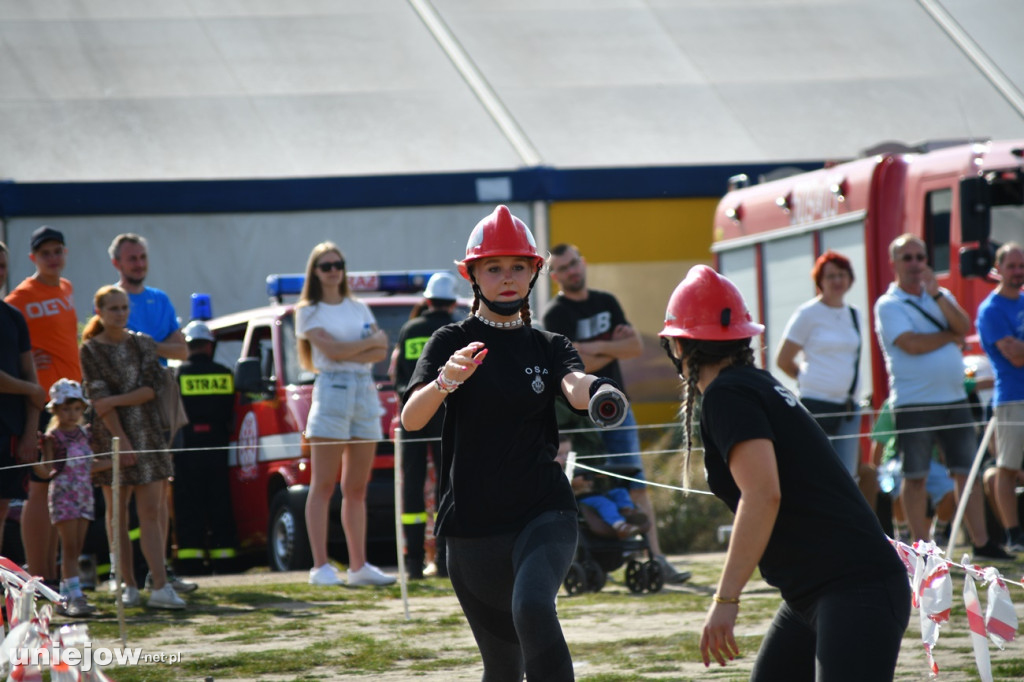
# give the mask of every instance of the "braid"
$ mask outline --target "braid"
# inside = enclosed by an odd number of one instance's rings
[[[693,425],[693,415],[696,396],[698,390],[697,385],[699,374],[699,364],[694,353],[686,358],[688,372],[685,387],[683,414],[683,424],[685,453],[683,467],[682,478],[685,494],[689,495],[690,483],[690,467],[693,439],[692,429]]]
[[[479,297],[476,289],[474,286],[474,298],[473,303],[471,309],[471,315],[475,315],[479,309],[480,303]]]
[[[520,316],[522,319],[525,327],[532,327],[531,322],[531,311],[530,307],[529,298],[527,297],[522,308],[520,310]]]
[[[714,341],[680,338],[681,356],[687,367],[684,400],[682,412],[685,450],[683,474],[683,486],[689,491],[690,479],[690,467],[694,405],[698,390],[697,385],[701,368],[705,366],[716,365],[725,360],[730,360],[729,364],[735,366],[753,366],[754,357],[749,338],[724,341]]]

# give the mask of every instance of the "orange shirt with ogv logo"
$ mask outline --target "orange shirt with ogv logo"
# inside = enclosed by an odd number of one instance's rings
[[[82,374],[78,345],[78,321],[73,302],[73,287],[69,281],[61,278],[59,286],[50,286],[32,277],[28,277],[6,297],[5,301],[19,310],[24,316],[28,325],[33,355],[40,385],[46,390],[61,377],[81,382]]]

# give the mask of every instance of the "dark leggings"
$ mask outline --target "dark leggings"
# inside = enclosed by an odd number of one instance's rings
[[[898,573],[868,583],[843,587],[827,592],[799,607],[784,601],[777,613],[762,644],[750,678],[751,682],[772,682],[779,680],[798,682],[884,682],[893,678],[902,639],[908,624],[911,605],[909,581],[905,573]]]
[[[479,538],[447,538],[448,566],[451,582],[477,642],[484,664],[483,682],[521,682],[525,673],[530,682],[574,680],[571,657],[557,617],[555,598],[575,554],[578,529],[577,514],[573,511],[550,511],[540,515],[519,532]]]

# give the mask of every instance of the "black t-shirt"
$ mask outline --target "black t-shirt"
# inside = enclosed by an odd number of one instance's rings
[[[24,318],[20,311],[5,302],[0,301],[0,369],[16,379],[23,379],[21,364],[21,354],[31,351],[29,332]],[[25,428],[26,396],[21,394],[0,393],[0,434],[5,436],[22,435]]]
[[[439,536],[480,537],[519,530],[540,514],[552,510],[576,510],[575,500],[563,470],[555,460],[559,440],[553,399],[561,393],[561,379],[571,371],[582,371],[581,359],[564,336],[526,327],[511,330],[491,328],[473,317],[438,329],[424,348],[403,400],[418,385],[435,380],[439,370],[454,352],[477,340],[484,343],[489,352],[471,377],[446,399],[436,532]]]
[[[789,602],[812,597],[838,582],[855,583],[891,572],[905,573],[905,569],[859,489],[834,452],[824,432],[794,396],[765,371],[751,367],[727,367],[706,387],[701,410],[701,433],[704,441],[706,474],[711,491],[735,512],[741,495],[728,467],[728,456],[735,444],[754,439],[767,439],[773,441],[781,489],[781,502],[775,525],[759,566],[763,579],[780,590]]]
[[[621,324],[628,324],[623,311],[616,298],[610,293],[590,289],[586,300],[580,301],[571,300],[562,295],[554,297],[544,309],[542,317],[544,328],[549,331],[564,335],[574,342],[597,340],[610,340],[615,328]],[[614,360],[602,368],[594,372],[594,375],[611,379],[620,387],[625,386],[618,360]]]

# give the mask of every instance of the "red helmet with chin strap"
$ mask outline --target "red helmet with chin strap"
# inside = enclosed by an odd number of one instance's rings
[[[538,270],[545,261],[538,253],[534,237],[524,222],[512,215],[509,209],[503,205],[499,205],[492,213],[480,221],[471,232],[466,248],[466,254],[463,261],[457,262],[459,273],[467,280],[471,280],[467,266],[474,261],[485,258],[501,256],[516,256],[532,258]]]
[[[697,265],[690,269],[686,277],[675,289],[670,297],[666,312],[664,327],[658,336],[717,341],[737,340],[757,336],[764,332],[764,326],[753,322],[740,292],[732,282],[705,265]]]

